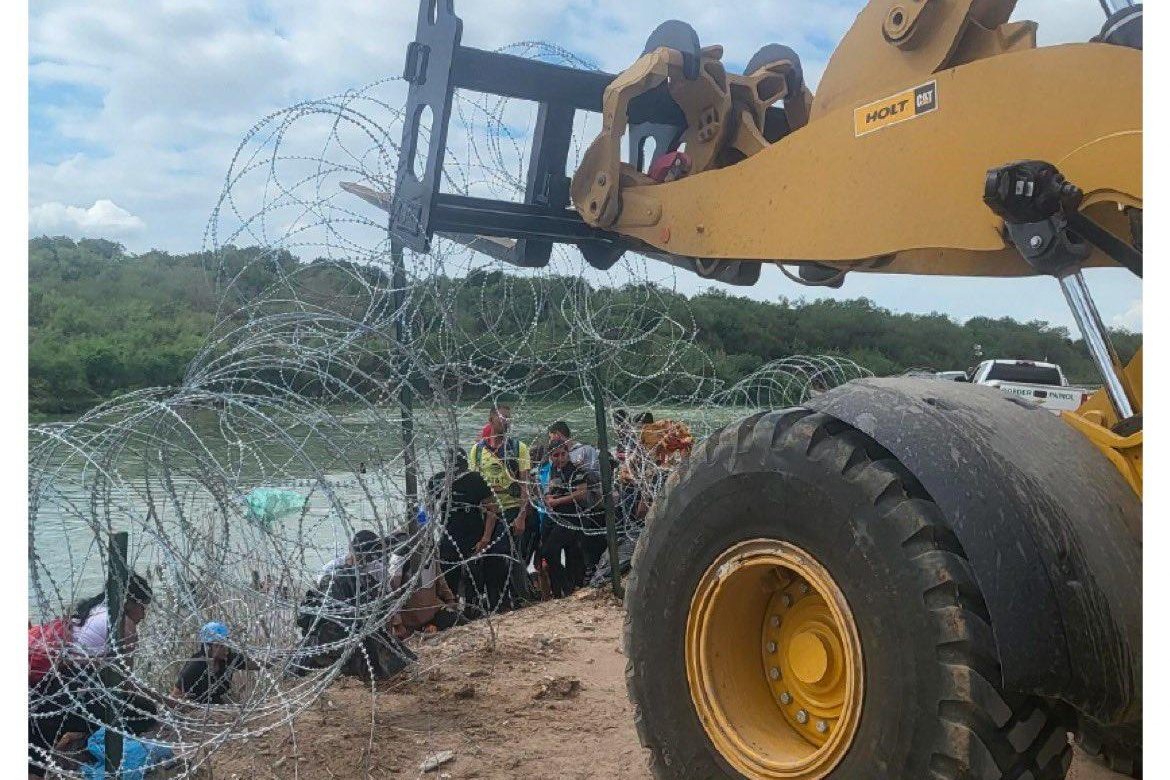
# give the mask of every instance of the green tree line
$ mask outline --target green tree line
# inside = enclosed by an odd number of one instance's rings
[[[110,240],[40,237],[29,241],[29,405],[33,414],[75,413],[134,388],[178,385],[214,326],[315,304],[360,319],[374,308],[391,305],[382,269],[325,261],[304,262],[289,254],[230,247],[213,257],[203,253],[177,254],[155,251],[134,255]],[[1095,382],[1095,372],[1083,347],[1065,328],[1038,321],[977,317],[960,324],[943,314],[895,314],[866,299],[756,301],[716,290],[690,297],[642,283],[621,287],[588,290],[590,325],[616,342],[638,332],[646,337],[628,350],[638,370],[610,373],[611,390],[622,396],[660,397],[671,392],[669,375],[655,375],[655,364],[694,328],[693,342],[682,345],[682,363],[693,373],[733,384],[769,361],[796,354],[831,354],[850,358],[881,376],[911,369],[962,370],[975,363],[974,346],[980,344],[984,356],[1047,360],[1061,364],[1072,381]],[[477,373],[490,377],[483,386],[514,381],[551,392],[564,385],[565,377],[538,377],[533,366],[495,364],[484,344],[497,343],[497,352],[516,349],[555,363],[559,355],[570,362],[577,347],[564,320],[576,314],[554,306],[581,294],[581,279],[555,276],[529,277],[523,282],[499,272],[477,272],[464,279],[436,279],[429,294],[416,296],[409,317],[420,348],[450,359],[454,368],[439,381],[473,390]],[[1140,346],[1141,335],[1119,330],[1112,335],[1124,360]],[[375,376],[384,346],[371,334],[361,351]],[[227,282],[230,295],[222,305],[220,290]],[[274,374],[265,381],[301,381]],[[249,313],[237,309],[242,302],[254,304]],[[314,392],[314,382],[305,379],[305,392]]]

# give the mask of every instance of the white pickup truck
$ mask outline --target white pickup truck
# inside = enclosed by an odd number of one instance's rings
[[[1089,396],[1092,392],[1084,388],[1070,387],[1059,365],[1044,362],[1019,360],[985,360],[977,366],[971,378],[972,383],[996,387],[1003,392],[1029,400],[1054,413],[1076,410]]]

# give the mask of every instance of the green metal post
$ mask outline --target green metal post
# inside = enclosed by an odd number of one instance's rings
[[[111,535],[109,540],[106,591],[108,618],[108,645],[114,652],[114,663],[106,664],[101,673],[103,685],[107,694],[105,744],[105,775],[111,778],[119,777],[123,751],[123,735],[115,729],[122,725],[122,713],[120,703],[120,690],[123,682],[120,664],[124,638],[123,623],[124,609],[129,578],[127,559],[128,549],[128,532],[119,532]]]
[[[401,429],[403,440],[403,454],[408,526],[413,534],[417,529],[418,494],[417,477],[417,464],[414,447],[413,418],[413,397],[409,381],[409,361],[403,360],[398,398],[402,416]],[[405,292],[406,280],[402,244],[392,236],[391,248],[393,298],[396,310],[395,317],[395,338],[401,348],[408,334],[404,321]]]
[[[611,570],[611,581],[614,594],[620,599],[624,597],[621,585],[617,543],[615,510],[612,493],[613,485],[613,476],[609,457],[606,414],[601,382],[595,371],[592,375],[592,390],[598,438],[599,456],[609,555]]]

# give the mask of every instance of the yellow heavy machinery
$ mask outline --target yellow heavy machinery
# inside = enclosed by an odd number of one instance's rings
[[[1141,276],[1142,165],[1141,6],[1102,0],[1108,19],[1093,42],[1037,48],[1035,23],[1010,20],[1015,0],[871,0],[861,11],[811,92],[796,53],[780,44],[763,46],[741,74],[727,72],[719,46],[701,46],[693,28],[672,20],[653,32],[640,59],[620,75],[583,71],[464,47],[451,0],[424,0],[405,72],[410,91],[395,193],[385,202],[398,243],[425,252],[435,232],[469,243],[519,266],[543,266],[554,242],[576,244],[590,264],[607,269],[624,251],[637,251],[731,284],[755,284],[763,264],[775,264],[799,283],[839,286],[853,273],[1055,277],[1102,375],[1105,389],[1062,419],[987,388],[910,378],[857,381],[792,408],[754,415],[710,437],[674,475],[653,509],[628,579],[626,649],[637,726],[657,777],[848,778],[1049,780],[1065,776],[1070,760],[1069,732],[1120,770],[1141,773],[1141,358],[1122,368],[1080,273],[1084,266],[1120,265]],[[513,203],[440,192],[447,125],[455,88],[538,102],[525,201]],[[573,116],[581,110],[601,112],[604,124],[570,180],[565,171]],[[427,118],[430,136],[425,159],[415,157]]]

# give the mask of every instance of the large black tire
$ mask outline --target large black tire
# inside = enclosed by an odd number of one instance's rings
[[[1102,729],[1082,722],[1076,736],[1077,745],[1086,753],[1115,772],[1135,778],[1142,778],[1142,739],[1141,726]]]
[[[650,767],[657,778],[741,777],[715,750],[694,710],[685,673],[684,640],[690,602],[701,576],[720,553],[742,541],[766,537],[790,542],[814,556],[835,580],[850,606],[861,641],[864,670],[864,702],[854,741],[829,779],[1054,780],[1065,777],[1071,757],[1066,718],[1045,700],[1001,692],[998,658],[987,609],[962,548],[936,505],[899,461],[866,436],[831,417],[799,408],[753,416],[712,436],[671,479],[637,547],[628,584],[625,641],[628,685],[641,742],[650,752]]]

